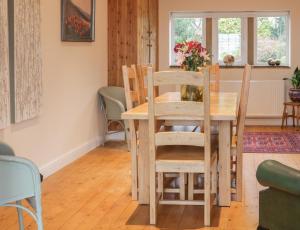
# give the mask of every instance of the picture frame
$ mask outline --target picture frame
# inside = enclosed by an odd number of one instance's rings
[[[91,42],[95,41],[95,0],[61,0],[61,40],[71,42]]]

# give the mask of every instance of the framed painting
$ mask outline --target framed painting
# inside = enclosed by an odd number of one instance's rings
[[[81,42],[90,42],[94,41],[95,37],[95,0],[61,0],[61,33],[62,41]]]

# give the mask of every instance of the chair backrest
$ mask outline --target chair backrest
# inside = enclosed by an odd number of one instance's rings
[[[125,93],[124,88],[112,86],[108,86],[110,87],[103,87],[98,90],[98,94],[99,96],[101,109],[105,109],[105,111],[107,119],[112,120],[121,120],[121,113],[125,112],[126,110],[126,104]]]
[[[130,67],[128,67],[124,65],[122,68],[123,77],[125,93],[127,109],[131,109],[140,104],[140,92],[139,81],[136,67],[137,66],[133,65]]]
[[[0,156],[0,206],[9,203],[24,199],[29,198],[36,196],[40,196],[41,192],[40,185],[40,175],[37,167],[30,161],[26,159],[18,157],[12,156]]]
[[[152,160],[155,159],[155,151],[156,146],[171,145],[203,146],[205,146],[205,156],[208,161],[210,158],[210,94],[209,87],[210,89],[209,70],[206,68],[199,72],[177,71],[153,72],[152,68],[148,68],[148,102],[149,124],[149,135],[150,157],[154,157]],[[155,100],[155,87],[163,85],[184,85],[203,86],[204,93],[203,102],[187,101],[183,101],[179,98],[173,101],[161,101]],[[183,132],[179,131],[159,132],[161,131],[155,132],[155,120],[158,118],[168,120],[184,120],[192,118],[195,120],[204,120],[204,133],[198,132]]]
[[[0,155],[4,156],[2,155],[11,156],[15,156],[14,150],[8,145],[0,141]]]
[[[147,79],[147,75],[148,67],[153,67],[150,65],[137,65],[136,67],[138,78],[139,89],[140,97],[140,103],[142,104],[146,102],[147,94],[147,88],[145,82],[146,84]]]
[[[245,124],[247,109],[249,94],[250,87],[250,83],[252,71],[252,66],[247,64],[244,69],[243,76],[242,85],[241,89],[239,105],[238,109],[237,126],[237,142],[238,146],[242,146],[243,140],[243,136],[245,125]]]
[[[211,79],[214,79],[214,84],[211,84],[211,91],[214,92],[219,92],[220,90],[220,68],[219,64],[215,64],[210,66],[210,73]]]

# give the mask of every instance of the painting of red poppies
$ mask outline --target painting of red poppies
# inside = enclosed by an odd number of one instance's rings
[[[94,41],[94,33],[95,28],[94,24],[95,12],[95,0],[61,0],[61,6],[62,14],[61,19],[62,41],[83,42],[89,42]]]

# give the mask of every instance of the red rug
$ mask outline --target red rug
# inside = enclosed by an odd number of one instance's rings
[[[247,153],[300,153],[300,132],[246,132],[244,135],[244,152]]]

